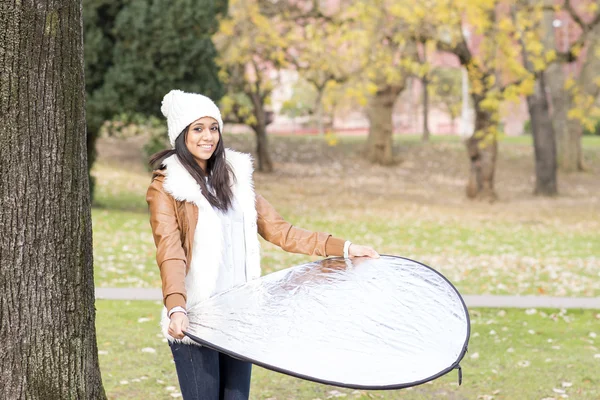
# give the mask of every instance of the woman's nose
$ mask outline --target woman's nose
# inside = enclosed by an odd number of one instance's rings
[[[203,130],[201,135],[202,139],[207,140],[211,139],[212,137],[212,136],[209,129],[205,129]]]

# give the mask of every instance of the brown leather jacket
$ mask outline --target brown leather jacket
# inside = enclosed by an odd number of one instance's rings
[[[163,301],[168,311],[177,305],[185,308],[186,298],[186,293],[184,281],[191,261],[195,229],[198,218],[198,210],[195,204],[183,201],[177,201],[162,188],[165,175],[160,169],[153,172],[153,180],[147,191],[146,200],[149,206],[150,218],[154,239],[157,249],[156,260],[160,270],[162,283]],[[262,196],[256,194],[257,227],[258,233],[266,240],[289,252],[321,256],[339,256],[343,255],[344,240],[337,238],[325,233],[307,231],[293,226],[282,218],[277,212]]]

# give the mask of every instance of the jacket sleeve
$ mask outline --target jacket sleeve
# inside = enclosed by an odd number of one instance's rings
[[[173,198],[163,191],[161,182],[154,180],[148,189],[146,197],[150,213],[150,222],[157,251],[156,260],[160,270],[162,285],[163,302],[168,310],[176,306],[186,307],[186,298],[185,281],[187,260],[182,246],[180,230],[175,213],[175,202]]]
[[[282,218],[268,201],[257,193],[256,198],[257,222],[258,232],[264,239],[280,247],[287,252],[323,256],[342,256],[345,240],[333,237],[327,233],[313,232],[303,229],[295,227]]]

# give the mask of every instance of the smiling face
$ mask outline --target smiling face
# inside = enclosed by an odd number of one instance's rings
[[[210,117],[202,117],[189,125],[186,138],[186,146],[201,168],[206,171],[207,162],[213,154],[220,139],[219,126],[216,120]]]

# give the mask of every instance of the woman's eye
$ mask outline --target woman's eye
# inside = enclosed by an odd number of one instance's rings
[[[217,131],[218,129],[219,128],[215,126],[215,127],[210,128],[213,130],[211,131]]]

